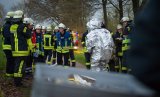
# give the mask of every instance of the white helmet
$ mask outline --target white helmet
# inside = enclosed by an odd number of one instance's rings
[[[121,22],[128,22],[130,20],[129,17],[123,17],[121,20]]]
[[[46,30],[46,27],[44,26],[42,26],[42,30]]]
[[[31,19],[29,18],[24,18],[23,21],[24,24],[31,24]]]
[[[41,25],[37,24],[35,27],[35,29],[41,29]]]
[[[66,29],[66,26],[62,23],[61,23],[57,26],[60,28]]]
[[[117,27],[117,29],[122,29],[123,28],[121,24],[118,24]]]
[[[30,24],[33,25],[34,25],[34,22],[32,18],[30,18]]]
[[[17,11],[15,11],[15,13],[13,17],[14,18],[22,18],[24,14],[23,11],[19,10]]]
[[[12,11],[11,12],[7,12],[6,17],[6,18],[10,18],[14,16],[15,13]]]
[[[48,26],[46,30],[48,31],[52,31],[52,27],[50,26]]]
[[[54,30],[58,30],[59,29],[58,26],[55,26]]]

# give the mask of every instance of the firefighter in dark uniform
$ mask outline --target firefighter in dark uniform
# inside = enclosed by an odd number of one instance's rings
[[[33,54],[34,58],[34,64],[33,65],[34,67],[37,62],[45,63],[44,60],[44,54],[43,41],[43,33],[41,31],[41,25],[37,24],[35,27],[36,31],[35,36],[35,43],[36,41],[35,45],[36,44],[34,48],[34,52],[35,51]]]
[[[122,68],[121,69],[123,73],[131,72],[130,71],[130,70],[129,66],[130,68],[129,64],[126,63],[127,54],[130,47],[130,38],[129,37],[133,28],[132,21],[130,21],[128,17],[123,17],[121,21],[123,24],[124,29],[123,30],[123,34],[122,49],[123,54],[122,63]]]
[[[57,38],[56,43],[57,58],[57,64],[60,65],[69,66],[68,62],[69,58],[69,49],[71,45],[70,35],[67,31],[66,33],[66,26],[62,23],[60,23],[58,27],[59,27],[59,33],[56,33],[56,40]],[[62,59],[63,58],[65,59]]]
[[[117,60],[116,64],[117,63],[115,66],[115,70],[118,72],[121,72],[122,65],[121,67],[122,63],[122,58],[123,54],[122,51],[122,47],[123,33],[123,28],[121,24],[118,24],[117,27],[117,31],[113,36],[114,42],[116,46],[116,55],[115,53]]]
[[[56,64],[56,58],[57,54],[56,49],[55,47],[57,46],[54,46],[52,53],[52,64]],[[58,31],[59,29],[57,25],[54,29],[52,36],[53,35],[54,36],[54,40],[55,44],[53,45],[56,45],[56,41],[55,43],[56,39],[56,33],[60,33]]]
[[[43,46],[44,46],[44,61],[46,61],[47,64],[50,65],[52,64],[52,61],[51,58],[52,58],[52,51],[54,47],[54,36],[52,35],[52,29],[51,26],[48,26],[46,30],[47,30],[46,33],[44,34],[44,36],[43,36]],[[47,58],[48,57],[48,58]],[[48,60],[47,60],[48,59]]]
[[[7,61],[6,66],[6,76],[11,77],[13,77],[14,73],[14,66],[15,66],[13,57],[12,56],[11,45],[10,34],[10,30],[11,24],[14,14],[14,12],[8,12],[6,16],[6,23],[3,25],[2,30],[3,40],[2,44],[3,50],[6,56]]]
[[[70,66],[75,67],[76,65],[76,64],[74,52],[74,46],[73,37],[71,29],[69,32],[70,34],[71,46],[69,50],[70,55],[70,59],[69,64],[71,62],[72,65]]]
[[[29,48],[30,52],[28,58],[27,56],[26,69],[25,71],[26,75],[31,75],[32,74],[32,70],[33,56],[32,54],[33,50],[33,46],[31,38],[27,40],[27,41]],[[32,26],[33,22],[31,18],[24,18],[23,22],[27,28],[28,29],[32,32],[33,26],[33,24]]]
[[[27,56],[29,55],[29,51],[28,47],[27,40],[31,38],[31,31],[25,27],[25,25],[23,23],[23,19],[24,15],[22,11],[18,10],[19,11],[15,11],[15,14],[13,18],[13,23],[10,28],[11,38],[10,36],[11,42],[12,54],[14,58],[15,63],[14,74],[14,81],[16,86],[21,86],[22,84],[22,78],[25,72],[25,68]]]
[[[86,62],[86,68],[89,69],[91,68],[90,58],[91,56],[89,52],[87,50],[85,42],[86,41],[86,37],[88,33],[88,31],[87,31],[84,33],[83,34],[81,42],[83,47],[83,50]]]

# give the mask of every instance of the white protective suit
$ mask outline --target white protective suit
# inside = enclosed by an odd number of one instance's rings
[[[87,36],[86,41],[86,45],[87,49],[91,54],[91,70],[101,71],[106,69],[105,68],[111,58],[113,50],[114,45],[112,37],[110,33],[107,29],[101,28],[102,22],[100,20],[96,19],[94,19],[90,20],[87,24],[87,25],[90,30],[90,31]]]

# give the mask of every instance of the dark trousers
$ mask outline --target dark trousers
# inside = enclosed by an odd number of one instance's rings
[[[32,54],[31,52],[29,56],[27,56],[26,67],[26,73],[31,73],[32,71],[33,58]]]
[[[69,66],[69,64],[68,63],[70,63],[68,61],[69,60],[69,52],[68,53],[59,53],[59,52],[57,52],[57,63],[59,65]],[[63,61],[65,61],[63,62]],[[64,63],[64,64],[63,64]]]
[[[123,73],[127,73],[128,69],[128,66],[126,61],[127,57],[127,51],[125,51],[123,52],[122,63],[122,71]]]
[[[56,62],[56,58],[57,54],[56,50],[53,50],[52,54],[53,60],[52,59],[52,64],[55,64]]]
[[[47,64],[52,64],[51,60],[52,56],[52,50],[44,50],[44,62],[47,60]],[[48,57],[48,61],[47,58],[47,56]]]
[[[44,63],[44,56],[40,55],[38,57],[34,57],[34,65],[37,63]]]
[[[14,61],[14,59],[12,55],[12,51],[10,50],[4,50],[4,52],[6,56],[7,61],[6,64],[6,76],[11,77],[13,77],[15,64]]]
[[[16,86],[20,86],[21,84],[22,78],[25,73],[25,72],[26,61],[27,57],[22,56],[24,57],[14,57],[15,64],[14,73],[14,81]]]
[[[74,51],[75,50],[71,49],[69,51],[70,60],[72,64],[72,67],[75,67],[76,65],[75,56],[74,55]],[[69,63],[70,63],[70,62],[69,61]]]
[[[90,59],[91,57],[90,53],[86,52],[84,53],[86,62],[86,68],[88,69],[92,68],[91,67]]]

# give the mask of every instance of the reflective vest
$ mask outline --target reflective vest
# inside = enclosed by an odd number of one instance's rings
[[[11,25],[10,29],[11,37],[11,41],[12,55],[15,56],[28,56],[29,54],[29,50],[27,40],[31,38],[31,32],[28,30],[27,29],[23,23],[19,24],[15,24]]]
[[[54,49],[54,37],[50,34],[44,34],[43,37],[44,50],[50,50]]]
[[[61,35],[60,32],[58,33],[56,33],[56,51],[60,53],[69,53],[69,50],[71,46],[70,34],[67,32],[64,33],[64,35]]]
[[[128,50],[130,47],[130,39],[128,38],[124,38],[124,40],[122,42],[122,50],[123,52]]]

